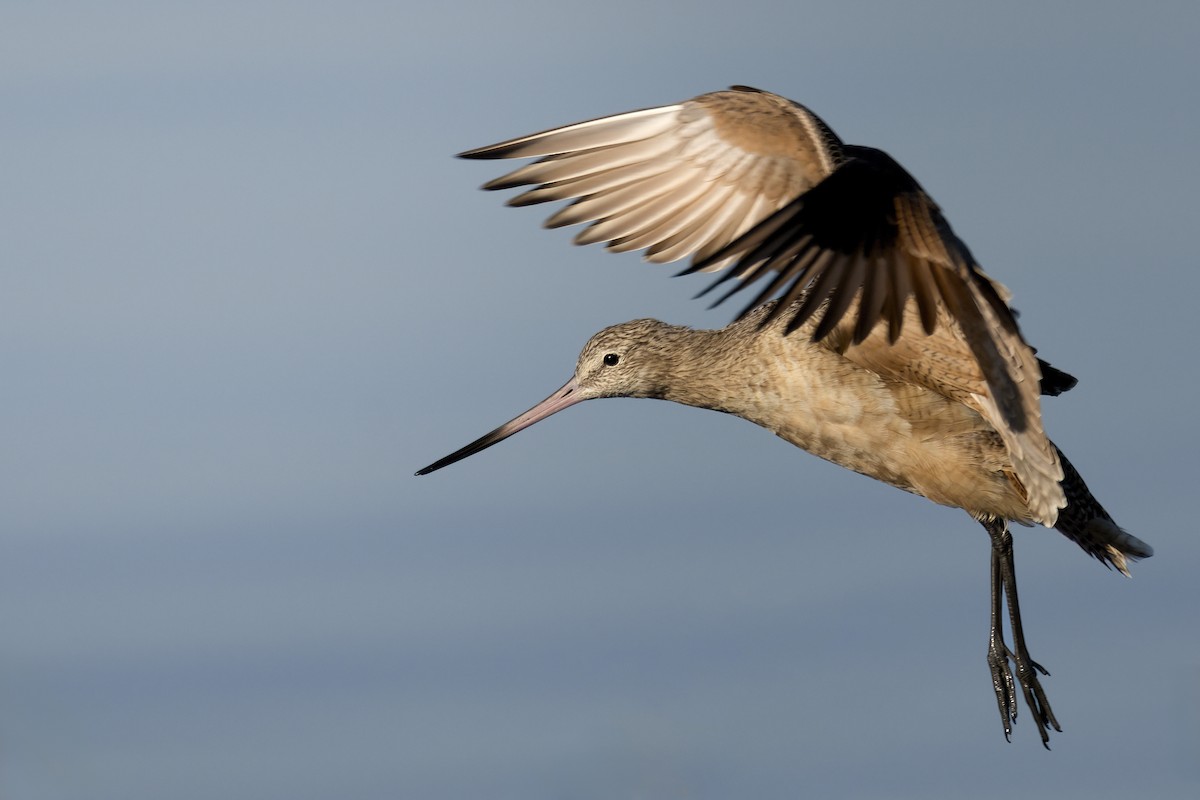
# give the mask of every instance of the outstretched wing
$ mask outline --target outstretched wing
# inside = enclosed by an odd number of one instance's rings
[[[679,104],[641,110],[565,126],[459,154],[472,159],[542,157],[537,161],[483,185],[489,190],[536,186],[508,201],[508,205],[519,206],[570,199],[575,201],[546,220],[548,228],[591,222],[575,239],[577,244],[604,242],[614,252],[644,249],[647,260],[663,264],[690,256],[706,260],[759,222],[828,176],[840,160],[841,142],[824,123],[807,109],[782,97],[744,87],[707,94]],[[732,259],[710,260],[705,269],[714,272]]]

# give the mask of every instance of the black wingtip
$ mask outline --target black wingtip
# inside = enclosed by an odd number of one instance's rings
[[[698,258],[694,257],[690,264],[683,269],[675,273],[672,277],[680,277],[697,273],[704,270],[706,267],[715,262],[715,258],[711,255],[704,258]]]
[[[494,160],[513,156],[515,151],[521,146],[516,141],[507,143],[490,145],[459,152],[454,157],[470,160]]]
[[[496,156],[491,154],[495,152],[496,145],[483,146],[485,147],[474,148],[462,151],[455,154],[456,158],[471,160],[477,160],[495,158]]]

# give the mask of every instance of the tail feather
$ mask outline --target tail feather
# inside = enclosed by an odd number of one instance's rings
[[[1057,396],[1075,387],[1078,381],[1075,377],[1059,369],[1039,358],[1038,363],[1041,374],[1040,391],[1042,395]]]
[[[1153,548],[1118,526],[1091,493],[1083,480],[1062,452],[1058,449],[1058,456],[1064,472],[1062,486],[1067,499],[1067,506],[1060,510],[1055,528],[1080,546],[1083,550],[1103,563],[1129,576],[1128,561],[1153,556]]]

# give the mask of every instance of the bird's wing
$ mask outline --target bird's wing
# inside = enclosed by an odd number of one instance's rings
[[[912,301],[904,309],[909,318],[899,339],[891,342],[886,323],[881,322],[860,342],[854,343],[854,322],[848,319],[837,326],[823,342],[860,366],[889,378],[920,385],[973,408],[998,432],[1006,445],[1016,476],[1026,491],[1031,512],[1038,521],[1052,527],[1066,501],[1062,486],[1063,471],[1056,450],[1043,431],[1039,401],[1041,372],[1034,351],[1017,337],[1005,335],[1003,328],[991,329],[999,344],[981,349],[996,352],[981,357],[980,348],[971,338],[979,335],[951,317],[947,309],[938,302],[936,326],[931,335],[923,332],[917,318],[921,312]],[[1011,424],[1001,405],[1016,405],[1026,423],[1020,429]],[[1002,373],[1001,381],[1012,389],[1007,398],[997,398],[993,390],[994,376],[990,372]]]
[[[743,87],[703,95],[679,104],[641,110],[565,126],[459,154],[474,159],[541,157],[536,161],[483,185],[486,190],[535,186],[507,202],[519,206],[570,199],[575,201],[546,220],[547,228],[591,222],[576,238],[578,245],[605,241],[609,250],[621,252],[645,249],[648,261],[666,263],[690,256],[705,260],[830,174],[839,162],[841,141],[815,114],[784,97]],[[708,261],[704,269],[712,272],[731,262],[731,256]]]

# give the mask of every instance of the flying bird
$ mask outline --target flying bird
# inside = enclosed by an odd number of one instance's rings
[[[991,541],[990,630],[987,661],[1006,740],[1018,716],[1018,687],[1047,748],[1050,728],[1061,731],[1038,676],[1048,674],[1029,654],[1021,623],[1009,522],[1056,528],[1097,560],[1127,575],[1129,560],[1152,556],[1152,547],[1117,526],[1043,428],[1039,395],[1057,395],[1075,386],[1076,379],[1039,359],[1020,331],[1007,288],[986,275],[929,195],[905,169],[880,149],[846,144],[810,109],[769,92],[738,85],[679,103],[581,122],[460,153],[467,159],[536,158],[483,186],[491,191],[527,187],[507,203],[516,206],[571,200],[545,221],[549,228],[587,223],[574,242],[603,243],[613,252],[640,251],[656,264],[691,259],[682,273],[716,272],[721,301],[757,283],[758,291],[732,324],[720,330],[693,330],[645,318],[608,327],[586,342],[570,380],[540,404],[416,474],[423,475],[468,457],[571,405],[601,396],[658,398],[735,414],[824,459],[939,503],[963,509],[985,528]],[[1002,635],[1005,600],[1012,634],[1011,647]]]

